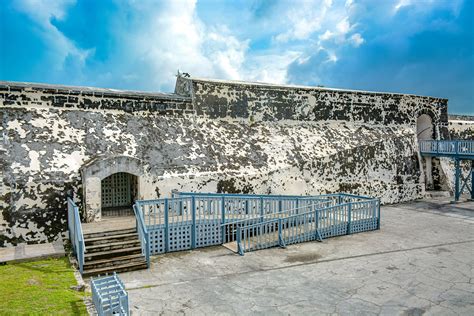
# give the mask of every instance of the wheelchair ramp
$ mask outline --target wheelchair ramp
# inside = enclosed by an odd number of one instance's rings
[[[378,229],[378,201],[374,200],[363,202],[347,203],[319,209],[313,211],[292,215],[264,221],[258,223],[242,226],[237,228],[237,241],[225,244],[226,248],[230,249],[242,255],[246,252],[275,247],[286,247],[287,245],[317,240],[321,241],[325,238]]]

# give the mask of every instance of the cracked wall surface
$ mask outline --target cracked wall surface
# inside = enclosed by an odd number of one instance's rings
[[[348,192],[380,197],[383,203],[394,203],[419,198],[423,192],[416,138],[416,114],[427,113],[433,118],[436,132],[441,138],[447,125],[446,109],[448,100],[415,96],[316,89],[303,89],[304,95],[284,87],[277,88],[287,98],[284,103],[278,93],[271,94],[266,86],[248,87],[242,84],[237,95],[254,95],[252,101],[241,103],[228,86],[225,95],[220,89],[221,83],[197,81],[178,77],[176,94],[156,94],[86,88],[10,83],[0,85],[1,124],[4,150],[0,152],[4,189],[1,198],[0,245],[7,246],[22,242],[43,242],[53,240],[66,229],[65,191],[73,191],[87,221],[101,218],[93,207],[88,207],[84,186],[87,166],[98,161],[101,170],[116,171],[113,164],[119,159],[133,159],[135,166],[131,172],[139,176],[139,199],[146,199],[169,196],[172,190],[214,192],[282,194],[313,194],[337,192]],[[364,105],[356,105],[354,100],[363,100]],[[91,182],[101,181],[91,176]]]

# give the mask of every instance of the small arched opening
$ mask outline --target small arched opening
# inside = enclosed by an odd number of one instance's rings
[[[117,216],[124,216],[133,215],[132,205],[137,198],[138,184],[137,176],[124,172],[117,172],[101,180],[101,197],[102,217]]]
[[[86,164],[81,168],[81,172],[83,183],[83,194],[86,222],[100,221],[102,217],[117,216],[124,216],[133,215],[133,211],[132,206],[135,200],[139,198],[141,193],[140,189],[142,178],[144,174],[144,165],[142,161],[136,158],[125,156],[113,156],[111,157],[97,157]]]
[[[417,136],[418,140],[428,140],[433,139],[433,125],[432,120],[430,116],[426,114],[423,114],[418,117],[417,122]]]
[[[432,120],[430,116],[426,114],[421,114],[417,119],[417,137],[418,141],[429,140],[433,139],[434,131]],[[426,189],[432,190],[434,186],[433,182],[432,167],[432,157],[424,157],[422,161],[423,161],[422,166],[425,171],[424,175]]]

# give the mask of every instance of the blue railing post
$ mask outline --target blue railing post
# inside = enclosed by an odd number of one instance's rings
[[[192,234],[191,247],[192,249],[196,248],[196,209],[195,200],[195,196],[192,196],[191,202],[192,214]]]
[[[348,205],[348,210],[347,214],[348,218],[347,225],[347,231],[346,233],[347,235],[351,234],[351,225],[352,209],[352,202],[349,202]]]
[[[471,193],[470,191],[471,195],[471,200],[474,200],[474,160],[471,160]]]
[[[319,210],[317,207],[315,210],[315,239],[319,241],[322,241],[322,237],[319,230]]]
[[[378,210],[377,223],[377,230],[380,230],[381,217],[380,206],[380,198],[378,198],[376,204],[377,202],[377,206],[376,206]]]
[[[147,231],[145,231],[146,248],[145,251],[147,264],[147,268],[150,268],[150,254],[151,250],[150,249],[151,247],[150,243],[150,239],[149,232]]]
[[[79,243],[79,249],[77,257],[78,258],[79,268],[81,275],[83,272],[83,265],[84,259],[82,254],[84,253],[83,244],[81,243]]]
[[[286,247],[285,243],[283,239],[282,232],[282,219],[280,218],[278,218],[278,242],[280,247],[284,248]]]
[[[226,197],[222,196],[221,201],[221,225],[224,225],[226,220],[225,217],[225,198]],[[226,231],[228,227],[224,226],[222,226],[222,232],[221,230],[222,238],[222,243],[226,243],[227,241],[226,237],[225,239],[226,233]]]
[[[164,214],[165,232],[165,237],[164,235],[165,241],[165,252],[168,252],[170,248],[169,245],[169,202],[167,198],[165,198],[164,203]]]
[[[244,251],[241,238],[242,233],[240,225],[238,228],[237,226],[237,248],[239,255],[243,256],[244,255]]]
[[[455,160],[455,200],[456,202],[459,201],[460,195],[460,177],[461,173],[460,166],[460,161],[457,157]]]
[[[260,197],[260,222],[263,222],[264,210],[263,197]]]

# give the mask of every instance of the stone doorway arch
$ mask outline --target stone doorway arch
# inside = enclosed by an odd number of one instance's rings
[[[103,190],[102,186],[107,183],[111,176],[119,174],[128,174],[135,183],[135,187],[130,187],[130,190],[136,192],[130,192],[134,198],[139,198],[140,194],[140,183],[144,174],[144,165],[140,159],[127,156],[115,156],[111,157],[98,157],[87,163],[81,168],[81,172],[83,185],[83,194],[85,213],[85,218],[86,222],[98,221],[102,219],[103,200],[102,198]],[[134,201],[131,199],[131,203]]]
[[[417,136],[418,140],[428,140],[433,139],[433,131],[434,133],[433,121],[431,117],[427,114],[421,114],[417,119]]]

